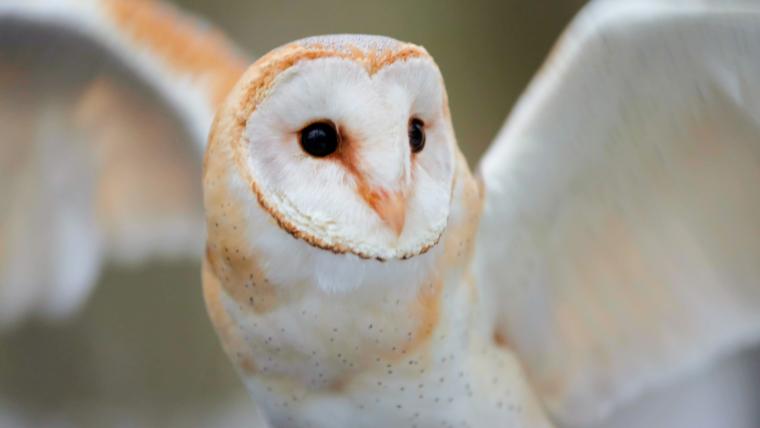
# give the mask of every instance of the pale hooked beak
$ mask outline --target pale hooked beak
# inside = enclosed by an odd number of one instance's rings
[[[405,195],[401,192],[391,192],[381,189],[365,193],[365,199],[372,208],[389,228],[394,231],[395,235],[399,237],[403,231],[406,214],[406,200]]]

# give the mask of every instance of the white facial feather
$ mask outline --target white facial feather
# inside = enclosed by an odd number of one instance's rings
[[[265,99],[248,120],[245,136],[249,149],[248,166],[264,197],[302,232],[330,244],[337,244],[365,257],[389,259],[419,253],[437,241],[446,225],[450,202],[454,138],[445,116],[444,94],[438,69],[428,59],[412,59],[392,64],[371,75],[359,64],[350,60],[333,57],[301,62],[281,73]],[[334,123],[345,139],[341,141],[352,154],[348,165],[329,158],[315,158],[306,153],[299,144],[299,131],[311,123],[325,120]],[[404,193],[406,208],[405,228],[398,237],[361,196],[358,180],[375,190]],[[409,146],[408,125],[411,118],[421,119],[426,125],[426,146],[422,152],[413,155]]]
[[[341,292],[361,288],[370,292],[386,292],[389,284],[411,287],[420,282],[428,275],[441,250],[437,246],[425,253],[407,260],[390,260],[382,262],[374,260],[367,260],[351,254],[338,254],[312,246],[305,242],[292,236],[280,227],[250,194],[247,186],[234,175],[229,185],[233,190],[244,196],[247,208],[246,217],[249,222],[248,240],[256,253],[264,255],[262,269],[271,282],[285,286],[303,284],[312,282],[325,292]]]

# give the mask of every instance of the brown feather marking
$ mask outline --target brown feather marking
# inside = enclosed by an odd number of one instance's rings
[[[206,201],[210,220],[208,225],[209,241],[214,243],[207,246],[207,257],[216,275],[221,279],[222,286],[230,296],[244,308],[249,308],[257,314],[269,313],[281,303],[277,289],[270,282],[258,262],[258,256],[254,254],[247,241],[248,231],[246,216],[237,198],[227,194],[226,189],[216,193],[212,193]]]
[[[202,77],[209,83],[212,101],[216,106],[224,100],[245,69],[246,63],[234,49],[228,39],[218,30],[203,28],[162,3],[144,0],[108,0],[103,3],[106,10],[120,28],[130,34],[134,41],[150,50],[166,61],[168,65],[176,71],[185,72]]]
[[[207,256],[204,260],[202,268],[202,281],[204,298],[208,314],[221,342],[226,354],[246,373],[250,375],[256,373],[256,366],[253,358],[241,335],[240,328],[229,316],[221,300],[221,294],[223,291],[219,280],[212,270],[213,265],[211,259],[208,258],[208,249]]]
[[[458,151],[455,178],[464,176],[464,180],[454,180],[454,186],[461,185],[462,189],[461,197],[463,206],[467,207],[467,213],[459,224],[450,224],[443,236],[444,254],[438,263],[439,267],[436,271],[443,272],[452,266],[465,266],[472,256],[473,246],[473,237],[477,228],[481,209],[477,187],[469,172],[466,161],[462,154]],[[429,342],[430,337],[440,321],[440,308],[443,295],[444,283],[441,278],[436,278],[420,288],[416,301],[412,303],[410,314],[420,321],[413,341],[406,348],[408,352],[412,352],[424,343]],[[473,298],[477,298],[477,291],[471,276],[466,274],[463,282],[470,287]]]
[[[206,154],[204,176],[204,203],[207,221],[208,246],[216,274],[222,279],[223,285],[231,297],[243,307],[259,315],[268,313],[285,304],[300,298],[302,291],[300,287],[290,287],[286,290],[272,284],[265,271],[259,263],[260,257],[251,247],[248,240],[255,231],[250,229],[247,207],[250,202],[251,194],[229,186],[230,181],[239,182],[238,172],[234,168],[230,168],[234,154],[228,145],[216,143],[220,135],[224,135],[232,125],[229,120],[216,120]]]
[[[505,349],[509,349],[511,348],[510,341],[509,341],[504,333],[496,329],[493,333],[493,341],[497,346]]]
[[[341,164],[346,171],[353,177],[356,190],[360,197],[364,199],[368,205],[386,221],[382,213],[388,213],[387,206],[382,205],[388,202],[389,193],[384,189],[371,186],[358,166],[361,160],[358,154],[357,145],[359,144],[356,138],[348,131],[344,128],[339,129],[340,136],[340,143],[336,152],[327,159],[332,159]]]
[[[408,354],[419,348],[429,341],[440,320],[440,310],[443,286],[443,281],[437,278],[421,288],[417,296],[410,309],[410,314],[419,320],[417,330],[412,336],[412,340],[405,344],[404,348]]]

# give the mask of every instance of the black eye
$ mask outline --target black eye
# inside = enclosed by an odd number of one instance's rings
[[[418,153],[424,148],[425,144],[425,138],[424,123],[420,119],[414,118],[410,120],[408,128],[409,141],[411,149],[413,153]]]
[[[318,157],[324,157],[329,155],[336,151],[339,141],[338,132],[332,124],[327,122],[316,122],[305,127],[300,133],[300,143],[304,151],[313,156]]]

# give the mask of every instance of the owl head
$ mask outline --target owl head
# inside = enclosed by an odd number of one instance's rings
[[[260,59],[245,73],[218,114],[207,151],[205,184],[210,233],[220,217],[251,216],[247,213],[212,214],[220,205],[237,206],[234,198],[252,194],[269,217],[282,230],[313,247],[335,253],[353,255],[363,259],[406,259],[425,253],[439,241],[449,218],[456,145],[447,104],[447,98],[439,69],[424,48],[378,36],[331,36],[309,38],[280,47]],[[236,174],[227,174],[225,167],[234,169]],[[220,167],[210,166],[216,159]]]

